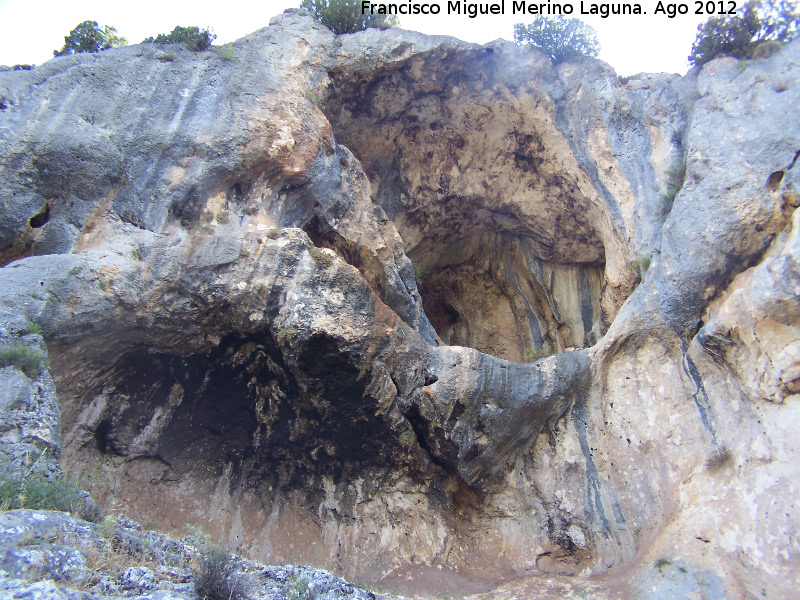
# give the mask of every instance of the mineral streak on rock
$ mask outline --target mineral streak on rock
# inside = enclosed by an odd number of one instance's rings
[[[35,349],[50,362],[35,372],[11,357],[0,367],[0,452],[18,468],[29,469],[39,452],[44,470],[57,477],[60,464],[85,476],[97,501],[174,532],[198,523],[235,550],[261,562],[314,564],[364,582],[429,595],[524,597],[794,597],[800,568],[796,424],[800,419],[800,266],[796,208],[800,203],[800,41],[743,69],[726,58],[684,76],[640,75],[623,85],[607,65],[587,58],[553,67],[539,52],[500,41],[482,47],[395,29],[336,36],[301,11],[288,11],[235,45],[235,59],[176,48],[174,62],[159,61],[153,44],[58,58],[32,70],[0,72],[0,257],[0,346]]]

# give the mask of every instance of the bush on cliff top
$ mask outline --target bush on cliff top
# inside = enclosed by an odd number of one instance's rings
[[[584,56],[597,57],[600,47],[594,28],[577,18],[568,19],[562,16],[553,17],[537,16],[532,23],[526,26],[520,23],[514,25],[514,39],[517,44],[530,44],[546,54],[554,64],[573,58]]]
[[[150,37],[146,38],[142,43],[174,44],[184,43],[189,50],[196,51],[201,51],[207,49],[212,43],[216,39],[216,35],[211,32],[210,28],[202,29],[196,26],[186,27],[177,26],[168,34],[160,34],[154,38]]]
[[[300,7],[309,11],[324,25],[333,31],[337,35],[353,33],[371,28],[384,29],[400,25],[396,15],[361,14],[361,0],[302,0]]]
[[[127,40],[117,34],[117,30],[113,27],[107,26],[100,27],[96,21],[87,20],[78,25],[64,38],[65,42],[61,50],[53,50],[54,56],[61,56],[79,53],[95,53],[100,51],[127,45]]]
[[[800,11],[795,3],[784,0],[750,0],[734,15],[720,15],[712,17],[698,27],[698,32],[687,61],[693,66],[700,66],[720,56],[729,56],[742,59],[753,58],[764,58],[775,51],[781,45],[795,39],[800,31]]]

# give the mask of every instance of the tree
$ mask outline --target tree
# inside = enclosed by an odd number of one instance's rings
[[[54,56],[61,56],[87,52],[92,53],[127,45],[127,40],[123,37],[119,36],[116,29],[107,25],[101,28],[96,21],[87,21],[81,23],[72,30],[69,35],[64,37],[65,43],[62,49],[53,51]]]
[[[376,14],[369,13],[362,14],[360,0],[302,0],[300,7],[309,11],[324,25],[338,35],[360,31],[370,28],[376,28],[383,29],[398,26],[399,22],[396,15]]]
[[[514,25],[514,34],[515,42],[519,44],[529,44],[540,50],[549,57],[554,64],[580,56],[588,56],[597,57],[600,47],[594,28],[577,18],[568,19],[562,16],[553,17],[537,16],[531,24],[526,26],[520,23]]]
[[[749,0],[736,15],[724,15],[712,17],[698,27],[698,32],[687,61],[693,66],[700,66],[720,56],[730,56],[742,59],[751,58],[763,58],[783,44],[795,38],[800,30],[800,13],[793,2],[782,0]]]
[[[176,26],[169,34],[159,34],[156,38],[150,37],[146,38],[142,43],[148,43],[171,44],[184,43],[190,51],[201,51],[207,49],[216,38],[209,27],[202,30],[197,26],[187,27]]]

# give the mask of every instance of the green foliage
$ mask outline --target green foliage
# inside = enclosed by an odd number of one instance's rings
[[[629,269],[637,271],[641,268],[648,269],[651,263],[651,258],[645,256],[629,262],[626,265]]]
[[[203,532],[200,527],[188,526],[189,533],[188,540],[198,551],[196,562],[192,569],[194,577],[194,585],[197,596],[202,600],[242,600],[247,597],[244,579],[236,570],[236,564],[233,555],[218,545],[211,542],[209,536]]]
[[[678,164],[672,165],[667,171],[667,182],[665,190],[661,196],[662,206],[670,209],[677,194],[682,188],[685,182],[686,170],[686,163],[682,161]]]
[[[184,43],[189,50],[196,51],[206,50],[216,38],[210,28],[202,29],[196,26],[186,27],[177,26],[168,34],[160,34],[154,38],[148,36],[142,43],[173,44]]]
[[[160,61],[165,62],[171,62],[175,60],[176,56],[172,53],[158,53],[155,58]]]
[[[398,439],[400,443],[403,447],[408,448],[412,447],[416,441],[416,435],[412,429],[407,429],[400,434]]]
[[[64,38],[65,42],[61,50],[53,50],[54,56],[62,56],[80,53],[95,53],[100,51],[127,45],[127,40],[117,34],[117,30],[113,27],[107,26],[99,27],[97,22],[87,20],[78,25]]]
[[[98,508],[92,503],[85,502],[86,494],[81,489],[80,482],[68,476],[49,479],[39,472],[30,472],[24,475],[17,474],[7,463],[0,463],[0,509],[5,510],[22,509],[62,511],[71,513],[80,518],[93,521],[99,520]]]
[[[797,7],[796,3],[785,0],[750,0],[734,15],[720,15],[712,17],[698,27],[698,32],[687,61],[693,66],[700,66],[720,56],[730,56],[742,59],[753,58],[765,58],[779,49],[781,45],[787,43],[795,38],[800,30],[800,12]]]
[[[768,58],[778,52],[783,47],[783,43],[773,40],[765,40],[756,45],[752,53],[752,58],[756,60],[764,59]]]
[[[322,263],[326,265],[329,265],[333,263],[333,258],[328,254],[317,248],[313,247],[309,249],[309,253],[314,260]]]
[[[423,273],[418,266],[412,261],[412,265],[414,270],[415,278],[416,282],[418,286],[422,284],[423,275],[425,275]]]
[[[228,223],[230,219],[230,215],[229,211],[225,210],[222,210],[217,216],[216,218],[218,223],[221,224],[226,224]]]
[[[399,22],[396,15],[361,14],[361,0],[302,0],[300,8],[310,11],[318,21],[333,31],[337,35],[353,33],[370,28],[384,29],[398,26]]]
[[[672,561],[668,559],[665,558],[661,558],[656,561],[655,566],[659,570],[666,566],[672,565]]]
[[[232,60],[236,57],[235,48],[232,44],[227,44],[218,48],[217,55],[223,60]]]
[[[548,351],[544,344],[541,349],[532,348],[528,348],[524,350],[523,354],[523,358],[525,362],[534,362],[538,360],[552,355],[553,353]]]
[[[530,44],[546,54],[551,60],[555,64],[581,56],[589,56],[596,57],[599,53],[600,47],[595,29],[579,19],[575,18],[537,16],[532,23],[526,26],[520,23],[514,25],[514,39],[517,44]]]
[[[308,597],[309,586],[309,582],[304,578],[300,577],[300,578],[294,580],[295,585],[295,589],[289,592],[289,600],[301,600]]]
[[[48,365],[46,357],[39,349],[31,347],[19,341],[14,344],[0,347],[0,367],[14,366],[24,373],[29,379],[36,379]]]
[[[133,248],[131,251],[131,255],[134,259],[138,261],[142,261],[143,260],[143,256],[139,248]]]
[[[28,322],[24,330],[26,334],[33,334],[42,335],[43,333],[41,326],[39,324],[32,322]]]
[[[307,90],[304,94],[305,97],[317,106],[320,110],[324,110],[326,107],[324,97],[320,94],[314,90]]]
[[[405,322],[400,320],[399,325],[399,335],[401,339],[405,339],[408,334],[410,333],[411,329],[411,327]]]
[[[297,336],[297,331],[294,327],[290,326],[286,326],[279,331],[277,336],[277,340],[280,345],[284,345],[287,344]]]

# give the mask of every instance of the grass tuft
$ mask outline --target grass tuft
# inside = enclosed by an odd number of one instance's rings
[[[290,326],[286,326],[279,331],[277,336],[277,340],[280,345],[285,345],[290,343],[297,335],[297,331],[294,327]]]
[[[31,379],[35,379],[47,368],[48,364],[46,357],[39,349],[31,347],[19,341],[12,345],[0,347],[0,367],[14,366]]]
[[[650,268],[651,262],[651,258],[645,256],[629,262],[626,264],[627,268],[636,271],[638,271],[641,266],[646,270]]]
[[[409,448],[413,446],[417,439],[415,434],[412,429],[407,429],[400,434],[398,438],[401,445],[405,448]]]
[[[541,359],[552,355],[553,353],[547,350],[546,346],[541,346],[543,347],[539,349],[533,348],[528,348],[524,350],[523,354],[523,358],[526,363],[534,362]]]
[[[231,44],[227,44],[222,46],[217,49],[217,54],[221,60],[232,60],[236,58],[236,54],[235,47]]]
[[[86,520],[96,522],[100,519],[99,508],[92,502],[87,502],[87,495],[82,489],[79,481],[69,476],[48,478],[39,472],[31,472],[22,476],[9,467],[6,462],[0,465],[0,508],[4,510],[23,509],[64,511]]]
[[[211,542],[208,534],[203,533],[200,527],[190,527],[189,541],[197,547],[198,553],[195,564],[192,569],[194,577],[194,588],[199,600],[242,600],[247,597],[244,577],[236,569],[236,562],[234,556],[220,546]]]
[[[333,258],[329,255],[318,248],[313,247],[309,248],[309,253],[314,260],[322,263],[326,265],[329,265],[333,263]]]
[[[36,323],[32,322],[28,322],[24,330],[25,334],[32,334],[43,335],[43,331],[40,325]]]

